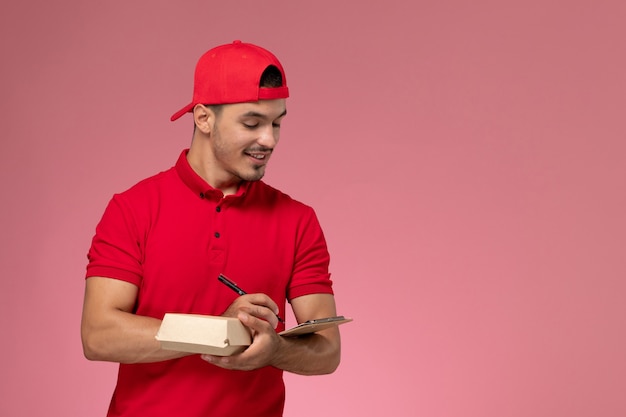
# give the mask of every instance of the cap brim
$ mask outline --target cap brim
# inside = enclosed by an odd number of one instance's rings
[[[186,113],[190,112],[193,108],[194,107],[193,103],[191,103],[172,115],[170,120],[173,121],[175,121]]]

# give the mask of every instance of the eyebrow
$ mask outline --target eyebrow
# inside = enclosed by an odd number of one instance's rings
[[[242,117],[255,117],[263,119],[268,119],[268,115],[254,111],[250,111],[243,114]],[[287,114],[287,110],[285,109],[276,119],[280,118],[286,115]]]

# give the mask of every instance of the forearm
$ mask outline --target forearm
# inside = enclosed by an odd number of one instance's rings
[[[118,280],[100,277],[92,277],[87,279],[81,327],[81,334],[85,358],[93,360],[127,363],[152,362],[178,358],[187,355],[186,353],[162,350],[159,343],[155,338],[161,323],[160,319],[133,314],[133,307],[136,303],[137,289],[135,285]]]
[[[150,317],[140,316],[122,311],[117,311],[107,316],[106,320],[101,320],[97,322],[84,320],[81,331],[85,357],[90,360],[105,361],[124,363],[139,363],[154,362],[177,358],[189,355],[186,353],[171,351],[161,349],[160,344],[155,338],[160,325],[161,321]]]
[[[302,337],[295,338],[289,337],[279,337],[280,341],[276,356],[272,362],[273,366],[289,372],[304,375],[315,375],[328,374],[334,372],[338,367],[340,360],[340,340],[338,328],[333,328]]]

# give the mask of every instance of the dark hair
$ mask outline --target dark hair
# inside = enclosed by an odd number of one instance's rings
[[[283,78],[281,73],[279,69],[273,65],[269,65],[264,71],[261,76],[260,81],[260,87],[271,88],[283,87]]]

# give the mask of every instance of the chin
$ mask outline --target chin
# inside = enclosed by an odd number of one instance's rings
[[[241,175],[240,177],[241,179],[249,182],[258,181],[262,179],[264,176],[265,172],[264,168],[260,170],[256,170],[246,174],[248,175]]]

